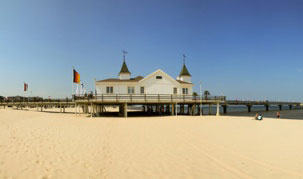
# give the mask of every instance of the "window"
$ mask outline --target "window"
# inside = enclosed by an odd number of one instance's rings
[[[113,87],[112,86],[108,86],[107,88],[106,86],[106,93],[111,94],[113,93]]]
[[[173,91],[174,94],[177,94],[177,88],[174,88]]]
[[[183,87],[182,92],[184,95],[187,94],[188,94],[188,88],[184,88]]]
[[[141,87],[140,89],[140,93],[143,94],[145,93],[144,88],[145,87]]]
[[[156,79],[162,79],[162,76],[156,76]]]
[[[128,87],[128,94],[134,94],[134,87]]]

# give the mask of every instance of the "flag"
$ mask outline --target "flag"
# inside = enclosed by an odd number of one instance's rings
[[[77,71],[73,69],[73,82],[79,84],[80,82],[80,75]]]
[[[24,91],[27,91],[28,89],[28,84],[26,83],[24,83]]]

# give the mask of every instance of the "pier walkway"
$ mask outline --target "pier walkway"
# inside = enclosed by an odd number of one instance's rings
[[[226,96],[208,96],[180,95],[165,95],[161,94],[153,95],[148,95],[144,94],[140,95],[132,95],[128,94],[122,95],[103,95],[97,95],[73,96],[73,99],[54,99],[32,100],[27,100],[27,98],[23,98],[22,101],[11,101],[6,100],[0,101],[0,105],[4,108],[9,107],[14,107],[18,109],[22,109],[26,107],[33,108],[37,108],[37,110],[41,111],[45,108],[54,108],[52,107],[60,108],[60,112],[65,112],[65,108],[75,108],[75,114],[82,113],[86,113],[92,116],[99,116],[107,112],[106,109],[107,106],[115,106],[119,108],[119,116],[128,117],[128,108],[135,107],[141,111],[150,114],[183,115],[203,115],[202,105],[208,105],[210,110],[212,105],[216,105],[216,115],[220,115],[220,105],[222,108],[225,115],[228,111],[228,107],[231,106],[241,105],[247,106],[248,112],[251,112],[251,107],[258,105],[264,105],[267,112],[270,106],[278,106],[281,111],[283,106],[288,106],[290,110],[302,108],[302,103],[298,102],[288,102],[266,101],[252,101],[230,100],[226,100]]]

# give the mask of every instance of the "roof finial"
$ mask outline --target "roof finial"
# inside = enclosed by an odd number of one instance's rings
[[[186,57],[184,53],[183,56],[183,63],[185,64]]]
[[[125,63],[125,55],[129,52],[127,52],[124,50],[122,51],[123,55],[123,60]]]

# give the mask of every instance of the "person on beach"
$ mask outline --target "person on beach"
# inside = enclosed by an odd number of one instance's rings
[[[255,120],[257,120],[259,115],[260,114],[256,113],[255,118]]]
[[[258,116],[258,120],[262,120],[263,118],[263,117],[260,113]]]
[[[255,120],[262,120],[263,118],[263,116],[262,115],[257,113],[255,117]]]
[[[280,112],[277,112],[276,114],[277,118],[280,118]]]

